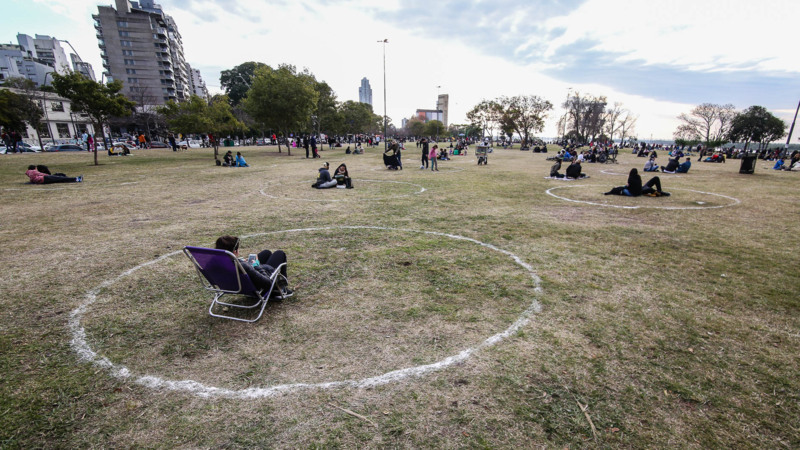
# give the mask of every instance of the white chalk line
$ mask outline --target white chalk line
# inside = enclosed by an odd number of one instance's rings
[[[461,172],[465,170],[463,167],[448,167],[440,167],[440,172]],[[415,166],[407,167],[404,166],[404,171],[414,172],[415,170],[420,173],[426,170],[430,172],[430,168],[425,168],[427,169],[422,170]],[[372,171],[389,172],[403,172],[399,170],[396,171],[385,168],[379,168],[373,168]]]
[[[556,198],[570,202],[625,209],[638,209],[643,208],[654,209],[679,210],[717,209],[736,205],[742,203],[739,199],[725,195],[695,190],[679,188],[671,188],[668,192],[675,190],[686,191],[725,198],[734,202],[726,205],[709,206],[687,207],[653,206],[645,205],[628,206],[624,205],[615,205],[603,203],[571,199],[559,196],[550,191],[558,189],[582,187],[608,187],[601,185],[578,185],[576,186],[559,186],[548,189],[546,193]],[[646,196],[635,197],[638,198],[650,198]]]
[[[122,379],[132,379],[135,383],[154,389],[164,389],[172,391],[187,392],[204,398],[223,397],[249,399],[271,397],[279,394],[311,389],[327,389],[347,387],[356,388],[368,388],[387,384],[437,371],[467,360],[473,353],[493,346],[512,335],[529,323],[531,316],[541,311],[541,306],[535,296],[531,303],[508,328],[487,338],[478,344],[434,363],[395,370],[377,376],[354,380],[333,381],[320,383],[294,383],[265,387],[254,387],[238,390],[207,385],[193,380],[171,380],[151,375],[136,375],[128,367],[114,362],[93,350],[87,341],[86,332],[80,322],[90,306],[95,302],[100,291],[139,270],[182,253],[181,249],[131,268],[114,278],[105,281],[87,293],[84,302],[70,313],[68,324],[72,337],[70,344],[81,360],[89,362],[110,372],[112,376]],[[246,235],[241,238],[247,238],[284,233],[312,232],[344,229],[355,230],[359,229],[403,232],[417,234],[422,233],[464,241],[473,243],[508,256],[518,265],[527,271],[534,283],[534,291],[537,296],[542,294],[541,280],[530,265],[511,252],[468,237],[438,232],[373,226],[340,226],[338,227],[319,227],[283,230]]]
[[[354,186],[358,182],[390,183],[399,184],[403,184],[417,187],[421,189],[416,192],[408,194],[401,194],[388,196],[367,198],[327,199],[313,199],[301,198],[283,197],[270,194],[266,192],[266,188],[259,190],[261,194],[269,198],[284,200],[316,202],[337,202],[360,201],[378,201],[397,198],[409,197],[413,195],[418,195],[425,192],[426,188],[418,184],[402,181],[384,180],[353,179]],[[313,191],[318,191],[311,187],[308,180],[292,184],[307,184],[309,189]],[[336,191],[338,188],[333,188],[318,190],[321,191]],[[356,186],[354,190],[359,189]],[[346,190],[346,192],[353,190]]]

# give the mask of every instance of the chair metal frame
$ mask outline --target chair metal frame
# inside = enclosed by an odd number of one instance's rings
[[[203,285],[206,290],[214,293],[214,297],[209,308],[209,314],[214,317],[222,318],[251,323],[258,321],[261,317],[278,280],[282,277],[288,288],[288,279],[281,274],[281,270],[287,263],[280,264],[270,276],[271,282],[269,288],[258,289],[245,271],[239,259],[232,253],[225,250],[187,246],[182,250],[193,264]],[[205,272],[209,269],[201,265],[197,260],[193,252],[209,255],[215,255],[216,259],[225,256],[232,264],[233,272],[225,275],[235,278],[235,283],[226,283],[227,285],[220,288],[219,283],[215,284],[214,276]],[[258,315],[253,319],[246,319],[214,312],[215,306],[249,310],[260,307]],[[257,299],[253,305],[246,305],[224,302],[220,300],[226,294],[240,295]]]

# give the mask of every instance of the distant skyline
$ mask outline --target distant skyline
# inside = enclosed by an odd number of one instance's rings
[[[374,80],[372,88],[383,92],[382,40],[386,38],[386,67],[387,113],[397,127],[418,108],[435,108],[437,92],[450,95],[449,123],[466,123],[465,113],[483,99],[524,94],[539,95],[556,105],[541,136],[557,136],[556,125],[568,89],[607,97],[609,104],[618,102],[640,116],[635,132],[640,140],[670,139],[677,124],[676,116],[701,103],[733,103],[738,110],[760,104],[790,124],[800,95],[800,60],[794,51],[794,22],[800,15],[800,1],[720,1],[549,0],[533,2],[523,0],[422,2],[417,0],[394,0],[377,4],[364,0],[302,0],[296,3],[273,0],[164,0],[158,3],[175,19],[182,34],[187,62],[201,71],[211,93],[220,92],[219,72],[247,61],[260,61],[275,67],[283,62],[307,69],[332,86],[340,101],[359,101],[355,87],[363,77]],[[43,34],[69,40],[84,60],[93,64],[99,80],[102,67],[91,17],[98,12],[96,0],[4,0],[5,25],[0,33],[0,43],[16,43],[16,33]],[[384,110],[383,95],[374,97],[373,108],[379,115]]]

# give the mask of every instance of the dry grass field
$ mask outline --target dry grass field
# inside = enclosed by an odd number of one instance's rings
[[[356,189],[311,190],[320,162],[271,147],[241,148],[251,168],[216,168],[209,149],[136,151],[132,157],[101,157],[101,165],[93,167],[88,153],[5,155],[0,158],[2,271],[0,283],[0,448],[170,447],[515,448],[557,447],[800,448],[800,318],[799,173],[774,172],[760,161],[754,175],[740,175],[738,160],[723,164],[695,163],[689,175],[661,175],[668,198],[602,196],[602,192],[625,182],[628,170],[642,167],[645,159],[622,153],[619,164],[584,164],[589,180],[550,181],[548,155],[497,148],[486,166],[477,166],[473,153],[440,163],[439,173],[419,170],[419,152],[411,142],[404,153],[405,171],[384,170],[378,148],[361,155],[345,155],[343,149],[323,150],[322,161],[347,163]],[[281,248],[287,252],[294,297],[270,303],[261,321],[247,324],[208,317],[209,298],[181,249],[186,245],[209,246],[222,234],[242,235],[242,254]],[[29,164],[46,163],[52,170],[85,177],[84,184],[29,185],[23,171]]]

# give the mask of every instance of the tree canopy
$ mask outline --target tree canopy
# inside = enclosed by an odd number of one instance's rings
[[[786,123],[782,120],[772,114],[761,106],[752,106],[733,117],[728,135],[731,141],[738,142],[745,142],[745,150],[751,141],[759,143],[759,149],[765,148],[768,143],[776,140],[786,135]]]
[[[225,92],[228,97],[231,106],[238,106],[246,96],[252,84],[256,69],[262,67],[268,67],[266,64],[252,61],[243,63],[229,70],[222,70],[220,78],[220,83]]]
[[[310,122],[312,115],[316,109],[319,95],[312,80],[308,76],[298,75],[294,66],[288,65],[281,65],[276,70],[267,66],[257,67],[252,85],[243,103],[245,109],[255,121],[267,128],[271,128],[280,131],[284,136],[288,136],[290,130],[305,129]],[[290,155],[292,150],[287,146],[287,150]]]
[[[684,142],[705,142],[707,147],[721,145],[725,143],[729,132],[732,120],[736,114],[735,108],[732,104],[722,105],[708,103],[704,103],[693,108],[688,114],[683,113],[678,116],[680,123],[673,135],[676,140],[680,140]]]
[[[135,107],[135,103],[131,101],[120,92],[123,86],[121,82],[117,80],[110,82],[105,85],[94,81],[77,72],[61,75],[54,72],[52,86],[59,95],[71,100],[71,109],[76,112],[82,112],[89,116],[94,126],[95,132],[102,131],[102,126],[109,118],[127,116],[131,114]],[[98,164],[96,146],[94,152],[94,165]]]

